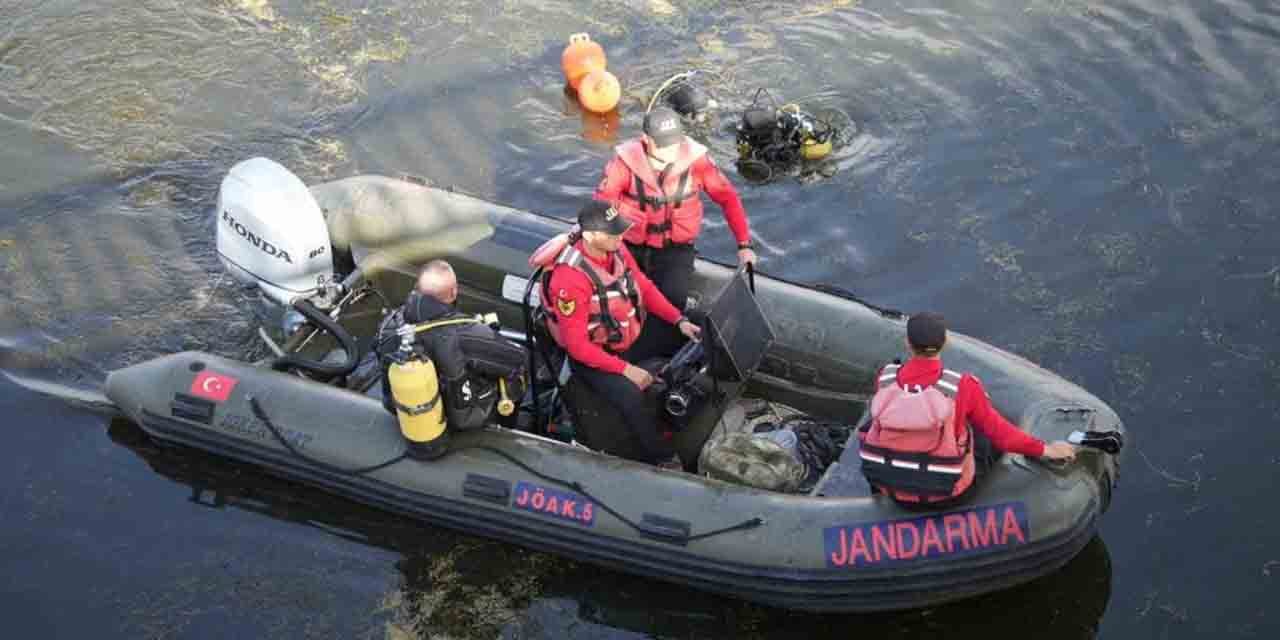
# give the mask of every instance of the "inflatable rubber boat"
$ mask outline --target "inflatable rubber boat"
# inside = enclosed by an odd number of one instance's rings
[[[964,505],[935,513],[910,512],[869,489],[858,466],[857,446],[848,446],[807,493],[781,493],[639,464],[529,429],[491,427],[452,434],[447,456],[427,462],[407,457],[399,425],[371,387],[351,374],[369,347],[369,326],[407,291],[414,267],[428,257],[447,257],[459,275],[461,309],[495,312],[510,338],[538,349],[529,309],[537,303],[527,258],[540,244],[568,228],[562,220],[506,207],[412,179],[360,176],[307,187],[284,167],[257,157],[234,166],[222,183],[217,212],[217,252],[232,276],[261,293],[262,309],[278,316],[280,339],[261,331],[275,357],[254,364],[198,352],[175,353],[114,371],[107,377],[107,396],[157,442],[198,448],[373,506],[470,533],[769,605],[812,611],[871,611],[919,607],[1004,589],[1056,570],[1077,554],[1094,536],[1118,475],[1118,456],[1083,448],[1075,463],[1059,466],[1005,454]],[[754,276],[699,258],[687,307],[720,319],[709,345],[721,362],[702,370],[715,378],[714,401],[702,403],[673,437],[682,460],[691,460],[725,425],[726,412],[746,399],[766,399],[824,419],[855,423],[864,413],[878,367],[901,356],[906,317],[828,287],[807,286],[764,275]],[[980,375],[998,410],[1026,431],[1048,441],[1087,431],[1124,432],[1118,414],[1090,393],[1031,362],[953,331],[946,354],[948,367]],[[612,419],[579,407],[578,419]],[[727,315],[718,308],[728,298],[739,305]]]
[[[584,621],[651,636],[693,638],[732,637],[738,630],[768,637],[772,627],[791,635],[822,634],[843,620],[836,615],[776,616],[763,622],[718,599],[680,588],[665,589],[618,573],[599,571],[589,565],[556,563],[552,569],[531,554],[493,544],[459,545],[460,536],[420,526],[416,521],[365,506],[320,490],[273,476],[260,468],[186,448],[162,446],[126,418],[113,418],[107,432],[112,441],[132,451],[157,474],[190,489],[186,501],[214,510],[237,510],[320,530],[348,541],[404,554],[393,569],[403,573],[401,606],[411,611],[432,610],[426,621],[413,615],[415,637],[494,637],[502,634],[494,626],[490,601],[466,596],[467,590],[487,591],[497,585],[517,609],[529,598],[567,599],[578,606],[555,609],[564,626]],[[1044,629],[1044,638],[1093,640],[1111,597],[1112,569],[1104,541],[1097,536],[1062,569],[1021,588],[982,598],[980,605],[933,608],[914,614],[857,615],[855,623],[861,633],[885,633],[911,637],[935,634],[940,628],[965,637],[988,629],[994,616],[1012,628],[1022,622],[1043,627],[1045,619],[1057,621]],[[456,582],[439,578],[438,562],[451,562],[453,566],[467,566],[471,570],[456,576]],[[511,584],[529,584],[530,573],[537,577],[535,591],[502,588]],[[450,603],[450,607],[422,607],[424,599]],[[450,553],[465,548],[461,556]]]

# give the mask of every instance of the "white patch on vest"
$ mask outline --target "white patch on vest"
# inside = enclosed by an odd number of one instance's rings
[[[885,458],[881,456],[864,451],[860,451],[860,457],[866,460],[877,463],[881,464],[885,464]]]
[[[589,322],[587,326],[588,331],[601,327],[603,323],[597,322]],[[626,328],[630,326],[630,321],[619,321],[619,328]]]
[[[503,279],[501,295],[505,299],[517,303],[522,303],[525,289],[528,286],[529,280],[521,277],[510,274],[505,274]],[[530,293],[530,299],[529,304],[536,307],[540,305],[540,292],[536,286]]]
[[[677,126],[677,122],[673,119],[667,119],[659,123],[658,128],[660,132],[676,130]]]

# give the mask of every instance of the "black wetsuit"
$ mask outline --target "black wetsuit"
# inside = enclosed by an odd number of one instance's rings
[[[448,423],[452,429],[466,430],[477,428],[497,419],[496,404],[500,397],[498,379],[505,378],[508,396],[518,404],[523,393],[527,355],[523,348],[501,336],[496,329],[478,322],[467,322],[436,327],[417,334],[416,346],[434,362],[442,389]],[[390,363],[390,358],[399,348],[399,339],[394,337],[395,330],[404,323],[416,324],[474,318],[435,298],[414,292],[410,294],[403,308],[387,317],[380,331],[380,355],[384,372],[383,380],[384,404],[390,412],[395,410],[390,398],[390,385],[385,372]]]

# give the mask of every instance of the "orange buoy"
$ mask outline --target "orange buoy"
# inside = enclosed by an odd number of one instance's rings
[[[621,91],[619,82],[615,76],[606,70],[601,69],[591,72],[583,78],[578,87],[578,94],[579,102],[584,109],[596,113],[605,113],[617,106],[621,96]]]
[[[569,36],[569,42],[562,54],[562,68],[565,78],[569,85],[576,90],[584,77],[593,71],[606,69],[607,59],[603,48],[597,43],[592,41],[587,33],[577,33]]]

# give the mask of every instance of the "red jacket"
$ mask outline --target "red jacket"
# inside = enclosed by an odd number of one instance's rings
[[[600,269],[595,260],[589,260],[584,252],[583,241],[579,241],[563,249],[554,261],[554,269],[570,268],[582,271],[591,279],[595,289],[589,299],[587,329],[589,339],[612,353],[623,353],[638,339],[644,321],[642,296],[635,282],[634,271],[629,269],[621,252],[611,253],[609,269]],[[576,314],[577,301],[550,295],[547,304],[555,306],[563,314]],[[564,339],[553,315],[546,327],[554,340],[563,345]]]
[[[1001,451],[1021,454],[1034,457],[1043,456],[1044,442],[1023,431],[999,414],[992,405],[979,379],[967,372],[962,378],[958,388],[955,411],[957,419],[964,419],[967,423],[990,439],[995,448]],[[898,382],[903,385],[932,385],[941,377],[943,366],[941,358],[913,357],[904,364],[898,372]]]
[[[587,330],[587,323],[594,287],[588,276],[579,269],[558,265],[551,274],[548,289],[554,299],[548,306],[555,315],[559,328],[559,335],[569,356],[580,363],[610,373],[621,374],[627,364],[623,359],[606,351],[599,345],[592,342]],[[639,268],[628,250],[623,246],[618,249],[631,272],[646,311],[673,325],[682,315]],[[584,259],[589,260],[603,270],[607,270],[611,260],[609,256],[598,259],[584,253]],[[562,312],[569,309],[568,315]]]
[[[661,186],[649,163],[642,143],[639,139],[626,142],[616,148],[616,154],[605,167],[604,176],[594,193],[595,199],[611,203],[635,224],[624,237],[628,242],[662,248],[668,239],[673,243],[692,244],[699,235],[703,216],[703,205],[698,193],[705,191],[720,207],[733,235],[740,246],[750,241],[747,218],[740,199],[732,184],[714,164],[703,145],[687,138],[681,145],[679,154]],[[637,197],[637,176],[645,187],[647,197],[676,196],[682,192],[680,183],[685,182],[684,190],[690,195],[676,206],[670,203],[659,207],[651,205],[643,206]],[[688,172],[687,180],[683,180],[686,168]]]

